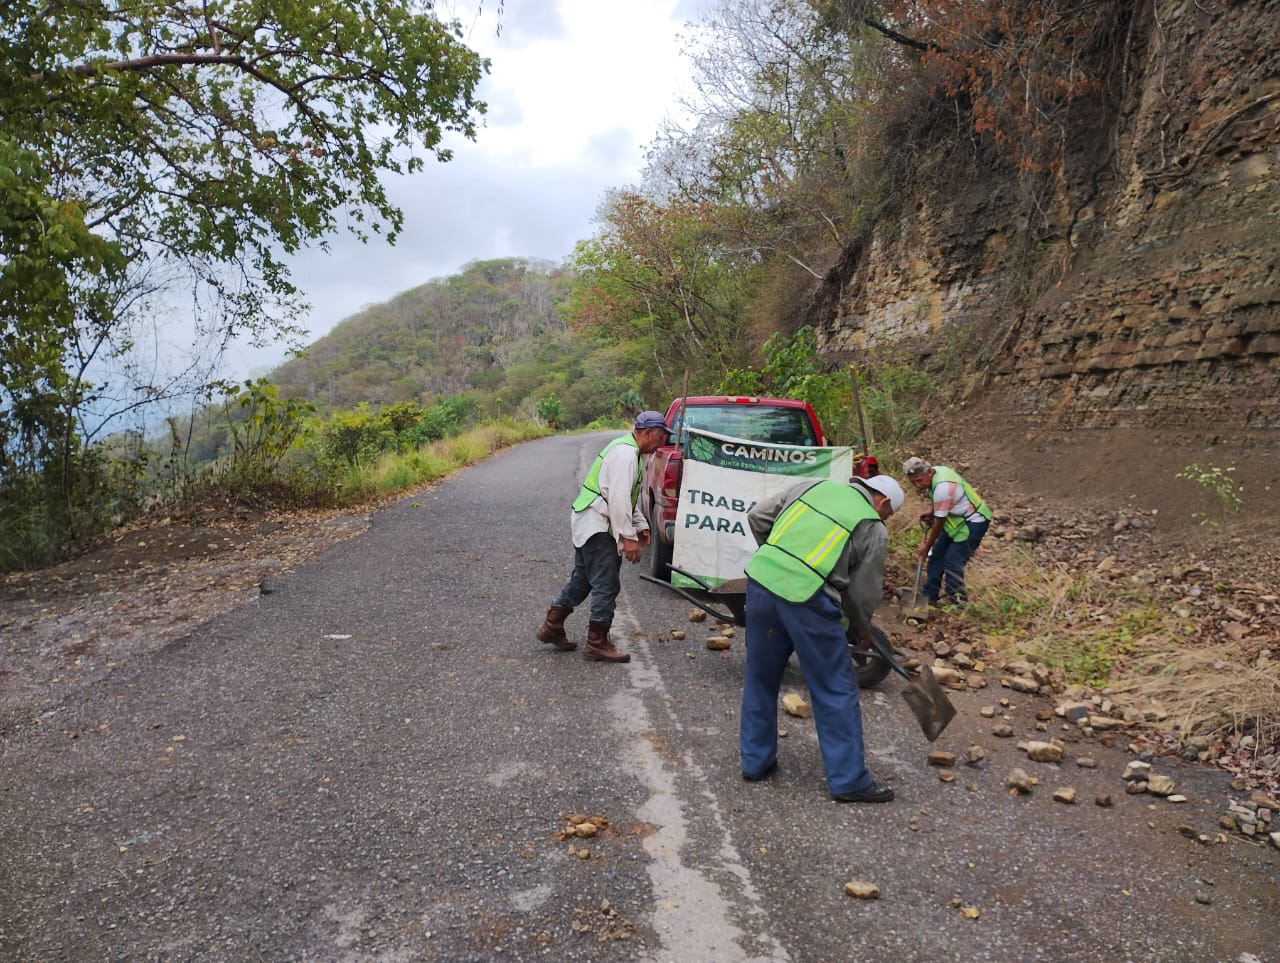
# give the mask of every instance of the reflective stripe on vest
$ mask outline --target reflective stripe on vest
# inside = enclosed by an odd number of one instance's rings
[[[972,509],[988,521],[992,519],[992,513],[976,491],[954,470],[943,466],[935,466],[930,491],[931,498],[934,489],[941,482],[953,482],[960,485]],[[954,543],[967,540],[969,532],[967,520],[962,516],[948,515],[945,520],[943,530]]]
[[[599,477],[605,456],[613,449],[621,445],[628,445],[636,450],[637,470],[629,508],[633,510],[641,486],[640,455],[637,441],[631,432],[610,442],[596,458],[584,481],[581,489],[572,506],[574,512],[582,512],[592,504],[596,498],[602,496],[599,486]]]
[[[746,575],[777,596],[794,603],[806,602],[821,589],[839,558],[854,528],[862,521],[868,519],[880,520],[879,515],[863,495],[846,484],[825,480],[811,487],[783,510],[775,521],[767,540],[755,553],[746,568]]]

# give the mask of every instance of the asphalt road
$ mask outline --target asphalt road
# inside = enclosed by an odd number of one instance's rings
[[[613,632],[634,657],[628,666],[594,664],[535,642],[533,632],[571,565],[567,504],[607,434],[549,438],[519,447],[377,513],[367,535],[341,543],[249,603],[151,656],[122,666],[72,707],[79,739],[60,726],[31,726],[9,735],[0,756],[0,956],[7,960],[253,960],[1052,961],[1280,961],[1280,852],[1235,838],[1205,845],[1178,832],[1184,825],[1212,835],[1230,792],[1222,773],[1159,761],[1189,800],[1183,804],[1123,793],[1124,745],[1072,744],[1061,767],[1031,763],[977,711],[1003,697],[1019,737],[1035,737],[1035,700],[996,688],[955,697],[961,714],[935,746],[923,741],[893,677],[862,699],[872,770],[895,785],[899,799],[885,806],[838,805],[827,797],[812,721],[784,717],[779,774],[758,785],[740,781],[735,750],[743,657],[741,633],[727,654],[705,649],[709,627],[688,622],[689,604],[628,566]],[[925,759],[930,748],[960,753],[977,742],[988,758],[944,783]],[[565,815],[604,815],[595,839],[564,840]],[[1030,796],[1010,797],[1005,776],[1017,764],[1042,780]],[[850,879],[878,885],[878,901],[845,896]],[[1053,802],[1053,787],[1076,787],[1076,805]],[[785,687],[803,693],[801,674],[791,669]],[[586,632],[581,611],[568,621],[573,636]],[[1075,756],[1088,753],[1099,767],[1076,768]],[[1116,805],[1102,810],[1092,800],[1105,791]]]

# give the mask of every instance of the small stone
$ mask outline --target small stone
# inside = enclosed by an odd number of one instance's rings
[[[705,644],[707,649],[715,651],[721,651],[728,650],[731,646],[731,640],[722,635],[708,637]]]
[[[1264,808],[1272,810],[1280,809],[1280,802],[1274,797],[1266,793],[1259,791],[1255,791],[1250,794],[1249,801],[1259,808]]]
[[[1009,724],[1000,724],[992,729],[992,735],[1001,738],[1011,738],[1014,734],[1014,730]]]
[[[1150,777],[1151,765],[1148,763],[1134,760],[1128,763],[1121,777],[1127,781],[1141,780],[1144,781]]]
[[[981,915],[980,911],[977,907],[969,906],[965,906],[961,908],[962,916],[967,919],[978,919]]]
[[[1144,780],[1134,780],[1126,783],[1126,793],[1131,795],[1142,794],[1146,792],[1148,783]]]
[[[964,684],[964,674],[958,670],[947,666],[939,666],[936,662],[932,667],[932,672],[935,679],[940,685],[947,685],[958,686]]]
[[[1175,793],[1166,797],[1167,801],[1171,803],[1183,803],[1187,802],[1188,797],[1182,794]]]
[[[705,621],[707,617],[707,613],[700,609],[692,609],[688,615],[688,621],[696,623],[700,623]]]
[[[1030,793],[1037,781],[1024,770],[1020,768],[1014,768],[1009,773],[1007,779],[1007,784],[1009,788],[1023,794]]]
[[[973,690],[979,690],[987,687],[988,683],[985,676],[977,673],[972,673],[966,677],[965,684],[968,689]]]
[[[803,718],[812,718],[812,707],[800,696],[793,693],[788,693],[782,697],[782,705],[786,713],[794,717]]]
[[[1147,786],[1147,790],[1150,794],[1167,797],[1172,794],[1175,789],[1174,781],[1170,777],[1160,774],[1155,774],[1150,777]]]
[[[998,711],[995,706],[987,705],[979,708],[979,715],[984,718],[993,718],[997,715]]]
[[[952,753],[939,750],[929,752],[927,759],[929,765],[945,767],[954,767],[956,763],[956,756]]]
[[[1111,795],[1106,793],[1095,795],[1095,805],[1102,808],[1111,808],[1114,804],[1113,799]]]
[[[1213,901],[1212,897],[1208,892],[1200,890],[1196,892],[1194,897],[1196,902],[1203,905],[1212,905]]]
[[[1055,801],[1066,804],[1074,804],[1077,794],[1075,789],[1071,787],[1062,787],[1053,792],[1052,797]]]
[[[979,745],[970,745],[965,752],[965,760],[967,764],[972,766],[977,765],[985,759],[985,751],[983,747]]]
[[[1076,765],[1081,768],[1087,768],[1091,769],[1097,767],[1097,762],[1094,758],[1086,756],[1076,758]]]
[[[1009,678],[1001,678],[1000,682],[1002,686],[1013,689],[1016,691],[1026,693],[1035,693],[1039,691],[1040,683],[1033,679],[1020,676],[1016,676]]]
[[[686,636],[684,632],[679,630],[675,630],[670,633],[671,640],[680,641],[684,640]]]
[[[1028,757],[1032,761],[1048,763],[1060,763],[1063,757],[1063,747],[1060,743],[1050,742],[1033,741],[1027,743],[1025,747]]]
[[[880,889],[876,884],[864,881],[852,880],[845,883],[843,889],[845,894],[855,898],[867,900],[879,899],[881,894]]]
[[[939,769],[938,774],[940,781],[947,783],[955,782],[956,774],[952,769]]]

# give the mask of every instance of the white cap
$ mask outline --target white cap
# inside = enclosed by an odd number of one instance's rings
[[[856,479],[862,484],[876,491],[890,500],[891,509],[894,513],[901,508],[905,498],[903,490],[897,481],[892,476],[881,474],[865,479]]]

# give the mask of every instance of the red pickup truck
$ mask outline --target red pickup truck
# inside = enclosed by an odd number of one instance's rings
[[[639,503],[651,528],[650,572],[655,578],[669,579],[673,548],[673,539],[682,473],[682,445],[688,442],[684,429],[693,428],[744,439],[778,444],[824,446],[826,441],[816,414],[808,402],[779,398],[732,396],[696,396],[673,400],[666,414],[667,422],[674,430],[669,442],[646,458]]]

